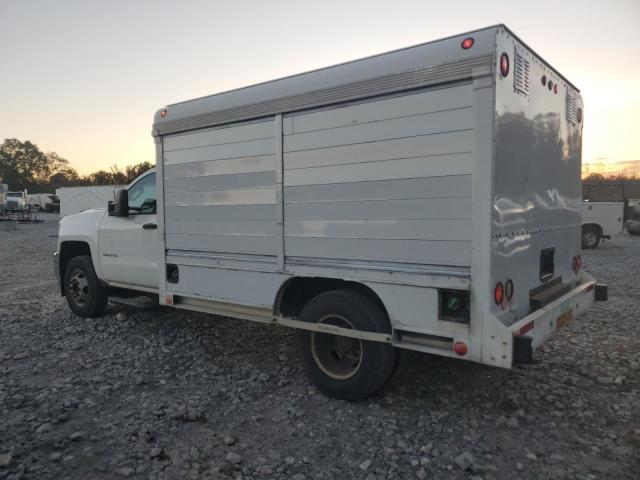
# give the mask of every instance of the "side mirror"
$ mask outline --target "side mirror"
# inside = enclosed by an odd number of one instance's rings
[[[108,216],[129,217],[128,196],[128,190],[124,189],[119,189],[115,194],[115,201],[108,201]]]

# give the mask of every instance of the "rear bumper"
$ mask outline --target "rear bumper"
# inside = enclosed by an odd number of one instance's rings
[[[568,323],[575,319],[597,301],[607,300],[607,286],[599,284],[586,272],[582,272],[579,285],[561,297],[527,316],[509,327],[512,337],[527,337],[530,341],[520,343],[530,343],[532,349],[536,349],[555,333]]]
[[[575,319],[597,301],[607,300],[607,285],[596,284],[595,279],[585,272],[581,272],[579,278],[579,284],[574,288],[559,298],[544,306],[510,326],[501,325],[496,323],[501,321],[491,315],[491,327],[484,339],[483,346],[483,363],[509,368],[515,363],[525,363],[530,359],[532,351],[540,346],[562,327]]]

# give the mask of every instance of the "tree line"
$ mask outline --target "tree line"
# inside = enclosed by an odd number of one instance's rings
[[[121,185],[128,184],[143,172],[154,166],[149,162],[142,162],[138,164],[127,166],[123,171],[116,166],[111,167],[109,171],[99,170],[87,175],[81,175],[72,167],[67,160],[54,152],[44,152],[35,144],[29,141],[23,141],[13,138],[9,138],[4,140],[0,147],[0,183],[7,183],[10,189],[14,191],[27,189],[29,193],[54,193],[56,188],[74,186],[101,185]]]

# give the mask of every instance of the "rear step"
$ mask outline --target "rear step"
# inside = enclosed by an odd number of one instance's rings
[[[558,277],[530,291],[530,314],[559,298],[570,291],[572,287],[570,283],[562,283],[562,277]]]

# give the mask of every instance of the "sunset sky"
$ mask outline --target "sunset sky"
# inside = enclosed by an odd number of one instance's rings
[[[498,23],[504,23],[582,90],[585,106],[583,162],[640,160],[640,0],[582,1],[455,1],[451,2],[411,1],[223,1],[27,0],[0,0],[0,141],[9,137],[33,141],[44,151],[54,151],[67,158],[80,173],[146,161],[154,162],[154,144],[150,135],[153,113],[163,105],[341,62]]]

